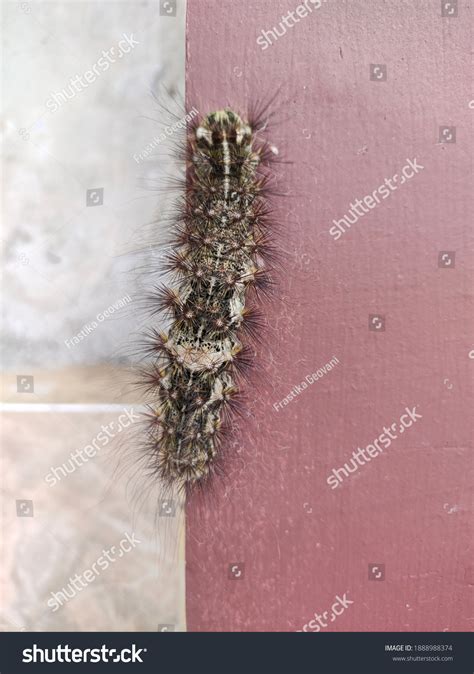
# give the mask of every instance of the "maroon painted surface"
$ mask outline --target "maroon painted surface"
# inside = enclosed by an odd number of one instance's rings
[[[257,389],[249,389],[253,415],[227,457],[228,478],[215,483],[215,493],[204,503],[192,498],[187,507],[187,622],[190,631],[298,630],[345,594],[353,603],[324,630],[471,630],[474,567],[470,533],[472,468],[471,385],[474,359],[472,289],[472,199],[468,190],[472,175],[472,92],[469,65],[471,15],[468,1],[459,0],[457,17],[442,17],[439,1],[330,0],[292,27],[265,51],[255,42],[262,29],[269,30],[298,3],[285,0],[188,0],[187,43],[187,99],[205,113],[228,104],[238,109],[281,86],[277,101],[279,124],[271,138],[292,164],[280,166],[281,185],[290,196],[274,202],[285,225],[286,270],[280,293],[283,300],[266,309],[274,329],[259,356],[264,370]],[[332,490],[326,481],[333,468],[343,466],[357,447],[365,447],[402,414],[407,405],[423,416],[386,449]],[[357,222],[337,241],[328,233],[334,219],[341,219],[355,199],[368,195],[402,168],[408,157],[425,167]],[[335,355],[340,363],[277,412],[272,405]],[[370,64],[387,64],[387,81],[370,80]],[[439,126],[456,126],[456,143],[440,143]],[[369,580],[368,564],[385,564],[385,580]],[[385,316],[385,330],[369,330],[369,314]],[[439,251],[455,251],[454,265],[438,267]],[[229,564],[245,563],[243,578],[229,579]]]

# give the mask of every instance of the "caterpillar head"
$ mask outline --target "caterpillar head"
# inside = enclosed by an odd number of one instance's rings
[[[219,151],[219,149],[225,141],[231,146],[250,147],[252,136],[252,131],[249,125],[241,119],[238,114],[229,109],[224,109],[213,112],[204,117],[201,123],[196,130],[196,138],[198,145],[202,151]]]
[[[236,113],[229,109],[222,109],[205,116],[195,131],[195,143],[193,157],[194,163],[199,175],[209,178],[224,179],[223,185],[233,185],[228,194],[235,194],[234,189],[242,179],[246,179],[255,173],[259,160],[258,151],[253,150],[252,146],[254,138],[252,129],[249,124]]]

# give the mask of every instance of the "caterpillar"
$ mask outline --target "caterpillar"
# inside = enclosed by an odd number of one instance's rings
[[[149,468],[164,484],[186,490],[206,482],[218,465],[219,453],[242,402],[242,382],[254,359],[247,340],[259,340],[265,320],[257,306],[261,297],[269,294],[274,284],[272,261],[276,260],[277,252],[271,242],[270,227],[273,220],[268,203],[270,174],[266,168],[277,153],[276,149],[260,138],[259,114],[245,120],[229,107],[196,119],[188,129],[185,149],[186,169],[185,190],[178,203],[178,213],[173,227],[171,252],[166,255],[165,272],[170,275],[172,283],[155,288],[151,297],[153,313],[160,312],[171,322],[166,332],[152,328],[148,343],[152,361],[141,372],[142,381],[152,397],[146,416]]]

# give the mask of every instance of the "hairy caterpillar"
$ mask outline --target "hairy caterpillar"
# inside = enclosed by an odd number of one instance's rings
[[[183,488],[203,483],[215,468],[220,448],[239,405],[241,377],[252,363],[251,349],[244,343],[246,337],[259,339],[263,318],[254,305],[251,296],[266,295],[272,287],[271,264],[277,257],[270,240],[271,213],[266,201],[269,191],[269,175],[265,168],[276,153],[275,149],[259,138],[259,117],[246,121],[229,108],[210,113],[192,125],[187,135],[185,158],[187,163],[185,192],[179,203],[179,213],[174,224],[172,251],[166,258],[166,271],[170,273],[173,285],[156,288],[151,297],[153,312],[162,311],[172,321],[166,333],[151,329],[147,351],[152,355],[152,363],[141,370],[142,382],[152,398],[147,415],[147,452],[150,470],[166,484]]]

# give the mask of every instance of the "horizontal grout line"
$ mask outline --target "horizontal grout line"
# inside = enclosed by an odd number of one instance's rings
[[[43,413],[48,412],[68,412],[75,413],[98,412],[109,412],[130,410],[134,410],[140,412],[146,408],[140,404],[135,405],[127,404],[109,404],[93,403],[89,404],[85,403],[0,403],[0,412],[39,412]]]

